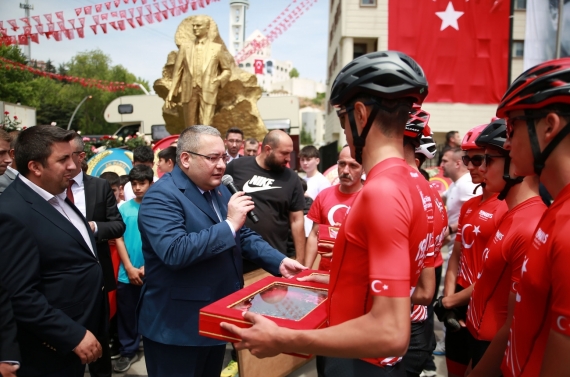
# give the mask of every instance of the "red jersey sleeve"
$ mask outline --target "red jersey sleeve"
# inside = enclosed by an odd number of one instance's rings
[[[552,319],[551,329],[566,336],[570,336],[570,293],[570,279],[568,279],[568,266],[570,266],[570,252],[567,243],[560,245],[560,238],[566,238],[570,230],[570,226],[563,226],[560,230],[561,237],[553,242],[549,255],[549,261],[551,273],[552,295],[551,317]],[[560,222],[565,222],[565,219],[559,219]]]
[[[351,210],[357,212],[351,215],[357,215],[361,220],[359,226],[355,231],[353,242],[368,251],[370,288],[373,295],[393,297],[410,297],[410,254],[409,237],[412,215],[412,205],[410,197],[410,192],[402,181],[397,181],[388,177],[382,177],[382,179],[376,179],[371,185],[361,192],[359,201],[355,203]]]
[[[466,205],[469,201],[465,203],[461,206],[460,213],[458,220],[458,224],[456,234],[455,241],[461,243],[462,239],[462,232],[461,232],[463,221],[464,223],[464,217],[468,206]]]
[[[522,267],[524,262],[526,252],[532,244],[531,240],[527,237],[517,237],[508,247],[503,247],[503,257],[506,262],[511,265],[511,292],[517,293],[517,286],[520,282],[521,278]]]
[[[311,205],[310,209],[307,215],[307,218],[318,224],[324,224],[321,218],[321,216],[322,200],[324,195],[317,195],[317,196]]]

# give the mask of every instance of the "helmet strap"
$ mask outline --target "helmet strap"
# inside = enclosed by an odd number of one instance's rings
[[[570,123],[566,124],[562,129],[551,141],[545,148],[541,153],[540,148],[538,141],[534,119],[530,118],[527,118],[527,127],[534,159],[534,171],[539,177],[545,165],[547,159],[556,147],[564,138],[570,134]]]
[[[354,110],[347,113],[351,130],[353,141],[355,148],[355,160],[360,164],[362,164],[362,157],[363,149],[365,145],[366,138],[374,120],[380,108],[375,104],[373,104],[371,112],[369,116],[361,134],[359,136],[356,122],[354,116]]]
[[[472,193],[474,194],[472,195],[476,195],[477,190],[481,187],[483,190],[485,187],[485,183],[483,182],[476,186],[475,187]]]
[[[511,159],[509,155],[505,156],[504,168],[503,179],[506,183],[505,186],[498,196],[497,199],[501,200],[505,199],[509,191],[514,185],[519,184],[523,181],[524,177],[511,177],[509,172]]]

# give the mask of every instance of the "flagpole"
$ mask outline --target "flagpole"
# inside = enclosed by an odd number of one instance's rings
[[[556,53],[555,58],[559,60],[561,53],[561,35],[563,24],[563,14],[564,0],[559,0],[558,9],[558,25],[556,37]]]
[[[512,69],[513,49],[513,40],[514,18],[514,0],[511,0],[510,3],[509,30],[509,38],[508,61],[507,84],[507,88],[510,86],[511,82]]]

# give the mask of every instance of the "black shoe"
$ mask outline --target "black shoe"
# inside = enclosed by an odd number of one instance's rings
[[[134,355],[132,358],[126,357],[121,356],[117,361],[113,369],[115,372],[122,373],[128,371],[133,363],[138,360],[138,356]]]
[[[111,359],[114,360],[119,359],[121,356],[118,345],[116,342],[109,344],[110,349]]]

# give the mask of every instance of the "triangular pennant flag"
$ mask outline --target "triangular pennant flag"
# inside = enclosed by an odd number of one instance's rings
[[[146,19],[147,23],[151,24],[155,21],[154,20],[152,16],[152,14],[148,14],[144,16]]]
[[[133,19],[132,18],[128,18],[127,21],[133,29],[134,28],[136,27]]]
[[[136,18],[135,16],[135,19],[139,25],[140,26],[142,26],[140,27],[144,26],[144,24],[141,16],[137,16]]]
[[[129,0],[124,0],[124,3],[127,4],[128,4]]]
[[[144,6],[146,7],[146,8],[149,13],[152,13],[152,6],[149,4]]]
[[[107,10],[110,10],[111,6],[111,2],[106,2],[104,3]]]
[[[54,38],[57,41],[61,41],[62,39],[62,32],[60,31],[55,31],[57,32],[53,32]]]
[[[79,7],[81,8],[75,8],[76,15],[79,16],[81,13],[83,9],[84,8]]]
[[[58,21],[57,23],[58,25],[60,30],[64,30],[66,29],[63,21]]]
[[[74,39],[74,30],[72,29],[68,29],[66,30],[65,31],[65,36],[70,40]]]
[[[104,13],[102,14],[101,15],[101,19],[103,20],[107,20],[108,18],[108,13]]]
[[[75,28],[75,19],[71,19],[67,21],[71,24],[72,28]]]
[[[18,35],[18,43],[21,45],[28,45],[28,39],[26,35],[22,34],[20,35]]]
[[[36,25],[36,30],[37,30],[39,34],[43,34],[44,33],[44,29],[43,25],[39,24],[41,25]]]
[[[76,29],[77,31],[77,33],[80,38],[84,38],[84,29],[83,27],[81,28]]]
[[[173,17],[174,17],[176,12],[178,9],[176,8],[171,8],[169,9],[168,9]]]
[[[105,34],[107,33],[107,25],[106,23],[102,23],[101,26],[102,29]]]
[[[121,18],[125,18],[127,17],[126,15],[126,11],[124,10],[120,10],[119,13]]]
[[[63,21],[64,20],[63,13],[62,11],[58,11],[60,12],[55,12],[57,18]]]
[[[95,15],[94,14],[93,19],[95,23],[95,24],[99,24],[99,15]]]
[[[44,16],[48,22],[48,23],[52,23],[52,15],[50,14],[44,14]]]
[[[90,25],[90,27],[94,33],[95,34],[97,34],[97,25]]]
[[[92,6],[86,6],[85,8],[84,6],[84,11],[86,15],[91,15],[92,11]]]
[[[153,4],[157,11],[159,12],[161,11],[160,6],[159,4],[155,3]]]
[[[131,18],[134,17],[134,10],[133,8],[129,8],[128,10],[131,16]]]
[[[193,1],[191,4],[192,10],[196,11],[195,10],[197,9],[197,5],[196,1]]]
[[[102,5],[104,4],[96,4],[95,7],[96,12],[100,12],[102,8]]]
[[[120,0],[114,0],[114,3],[115,7],[119,7],[120,3]]]
[[[116,11],[112,11],[111,14],[111,16],[115,18],[118,17],[118,13]]]
[[[154,13],[155,18],[157,22],[161,22],[163,18],[162,19],[162,15],[161,12],[156,12],[158,13]]]
[[[109,25],[115,29],[116,30],[118,29],[115,21],[111,21],[110,23],[109,21]]]
[[[136,8],[137,11],[140,17],[141,16],[143,15],[143,8],[144,7],[140,6]]]
[[[187,13],[188,9],[188,4],[183,5],[179,6],[180,11],[184,12],[182,13]]]
[[[170,0],[170,1],[172,5],[172,7],[176,7],[176,0]]]
[[[49,32],[54,32],[55,26],[53,23],[49,23],[51,24],[48,24],[48,28]]]
[[[169,15],[168,17],[168,10],[163,10],[162,12],[161,10],[162,16],[163,14],[164,19],[168,19]]]
[[[28,26],[30,25],[30,22],[28,18],[24,17],[25,18],[20,18],[21,21]]]
[[[45,32],[45,35],[47,39],[51,39],[50,38],[53,33],[49,32]]]
[[[39,38],[37,33],[35,33],[30,35],[30,38],[33,42],[38,44],[39,42]]]
[[[19,29],[19,26],[18,28],[17,23],[15,19],[10,20],[6,21],[11,25],[13,30],[15,31]]]
[[[181,12],[182,13],[180,9],[178,8],[181,8],[177,6],[173,8],[172,7],[173,12],[173,16],[180,16]]]
[[[117,22],[117,23],[119,27],[119,28],[121,31],[125,30],[125,24],[124,20],[120,20],[118,21]]]
[[[82,27],[84,26],[85,22],[85,18],[83,17],[79,18],[78,19]]]
[[[162,1],[163,6],[167,9],[169,9],[167,1]]]
[[[198,5],[202,8],[204,8],[204,1],[202,0],[198,0]]]
[[[31,34],[32,30],[32,27],[30,26],[26,26],[22,29],[24,30],[24,34]]]
[[[133,0],[133,4],[136,4],[136,1],[138,0]]]
[[[39,16],[35,15],[37,16],[32,16],[32,18],[35,22],[36,21],[37,24],[40,24],[41,22],[40,16]]]
[[[147,0],[141,0],[143,5],[147,4]]]
[[[206,5],[209,5],[210,4],[210,0],[206,0]]]

